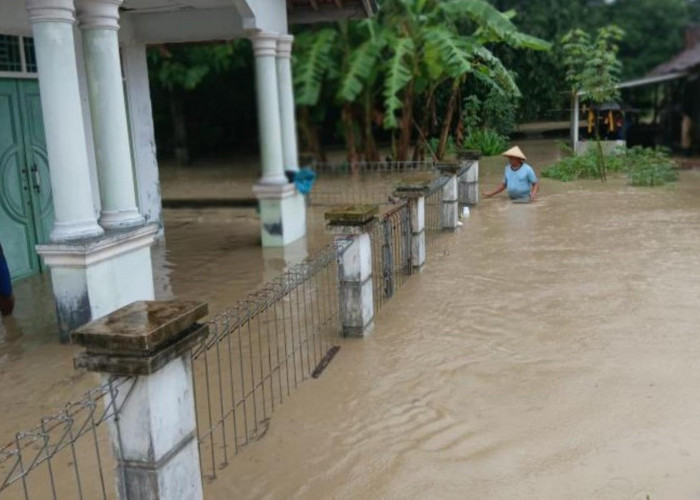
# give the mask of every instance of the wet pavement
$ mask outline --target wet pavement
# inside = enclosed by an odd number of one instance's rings
[[[225,498],[234,490],[241,498],[640,498],[694,498],[700,496],[697,474],[700,458],[699,340],[696,333],[700,312],[695,303],[700,289],[700,171],[684,171],[677,185],[651,189],[630,188],[620,179],[563,184],[544,180],[539,202],[517,206],[500,197],[483,201],[457,233],[443,237],[422,273],[410,279],[377,318],[373,337],[346,343],[321,378],[304,384],[273,416],[266,438],[245,449],[206,490],[209,498]],[[286,251],[261,252],[255,210],[241,209],[165,210],[167,246],[154,249],[158,295],[209,301],[212,312],[220,310],[328,240],[320,228],[320,211],[310,213],[310,241]],[[50,331],[53,319],[46,277],[19,283],[17,317],[5,323],[7,332],[0,342],[0,399],[3,403],[2,440],[96,384],[94,376],[73,372],[71,357],[76,348],[57,344]],[[528,143],[523,148],[536,168],[557,155],[550,143]],[[482,162],[482,188],[489,189],[501,179],[501,160]]]

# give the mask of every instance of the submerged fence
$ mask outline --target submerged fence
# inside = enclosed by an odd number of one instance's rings
[[[211,321],[209,337],[194,352],[197,425],[203,476],[212,479],[242,447],[262,437],[266,432],[270,417],[298,385],[309,378],[317,376],[337,349],[339,337],[337,247],[331,244],[315,256],[300,263]]]
[[[68,404],[60,413],[42,418],[39,425],[30,430],[17,433],[14,439],[0,449],[0,497],[32,499],[56,498],[115,499],[114,483],[115,463],[120,451],[118,443],[111,447],[106,427],[112,425],[119,426],[118,417],[120,408],[128,398],[133,384],[133,377],[114,378],[91,390],[81,400]]]
[[[411,236],[410,211],[407,203],[403,202],[390,210],[378,218],[369,232],[371,244],[372,260],[373,298],[375,315],[385,303],[393,297],[398,290],[405,283],[412,273],[411,248]]]
[[[339,262],[352,240],[340,238],[311,257],[303,261],[208,322],[210,332],[192,351],[192,378],[201,476],[211,481],[246,446],[262,438],[269,428],[269,419],[301,383],[319,375],[338,350],[343,329],[341,316]],[[80,401],[68,405],[57,415],[42,418],[39,425],[28,431],[19,433],[0,449],[0,498],[121,498],[114,489],[116,464],[122,461],[120,410],[129,398],[138,377],[108,377],[103,384],[87,393]],[[434,164],[366,165],[359,170],[366,175],[377,177],[376,189],[362,191],[363,201],[385,205],[367,229],[371,248],[372,305],[375,314],[392,299],[415,271],[414,247],[416,240],[411,201],[393,198],[393,173],[434,169]],[[436,175],[423,194],[425,242],[429,251],[444,232],[443,190],[450,177]],[[352,202],[352,191],[339,190],[331,196],[337,204]]]

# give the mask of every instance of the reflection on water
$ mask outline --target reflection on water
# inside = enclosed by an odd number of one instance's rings
[[[346,343],[321,378],[305,384],[274,414],[266,437],[243,451],[207,490],[208,498],[226,498],[234,491],[243,498],[648,498],[690,498],[699,497],[700,401],[696,393],[700,383],[697,297],[700,293],[700,172],[687,171],[677,185],[653,189],[631,188],[620,179],[564,184],[543,180],[540,200],[530,205],[512,204],[505,195],[483,201],[459,231],[445,238],[422,273],[414,276],[378,316],[372,338]],[[167,245],[153,249],[158,295],[210,301],[213,311],[220,310],[326,242],[320,211],[311,211],[309,239],[286,250],[260,250],[258,222],[253,210],[165,210]],[[96,381],[92,376],[74,373],[71,364],[72,346],[60,346],[33,325],[51,325],[53,310],[35,303],[48,304],[46,281],[21,285],[18,318],[0,341],[0,397],[4,403],[1,436],[24,426],[27,418],[49,412]],[[541,168],[558,155],[551,143],[520,144],[535,168]],[[489,190],[501,180],[503,160],[483,160],[481,186]]]

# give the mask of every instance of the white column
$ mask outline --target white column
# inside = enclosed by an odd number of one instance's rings
[[[262,178],[260,183],[264,185],[280,185],[288,183],[284,170],[278,87],[277,82],[276,57],[278,34],[262,33],[255,34],[251,37],[255,58],[257,100],[260,148],[262,167]]]
[[[51,236],[52,241],[65,241],[98,236],[104,232],[96,222],[93,207],[84,124],[82,116],[73,31],[74,9],[72,0],[27,0],[27,8],[32,26],[38,68],[42,107],[48,154],[52,192],[55,214],[55,221]]]
[[[161,211],[162,209],[157,156],[146,54],[146,46],[142,44],[135,44],[122,47],[122,58],[125,77],[126,94],[132,144],[137,196],[140,212],[148,223],[158,223],[161,229],[159,235],[163,235]]]
[[[143,224],[144,220],[137,208],[130,146],[117,36],[120,0],[82,0],[79,4],[80,27],[82,31],[92,119],[102,208],[100,222],[103,227],[112,229],[132,227]]]
[[[277,56],[276,63],[277,67],[278,89],[280,106],[281,128],[283,152],[283,164],[285,170],[299,171],[298,158],[298,151],[296,130],[295,109],[291,63],[291,57],[292,45],[294,38],[292,35],[280,35],[277,44]]]
[[[578,145],[579,139],[579,114],[580,116],[579,107],[579,103],[580,101],[577,93],[572,99],[572,105],[571,128],[571,134],[572,148],[575,152]]]

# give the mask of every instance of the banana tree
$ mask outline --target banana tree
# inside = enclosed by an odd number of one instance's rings
[[[467,77],[472,76],[504,92],[517,93],[517,87],[510,74],[485,45],[495,43],[505,43],[517,47],[541,50],[549,49],[549,43],[519,32],[509,19],[511,13],[502,13],[484,0],[388,0],[383,3],[380,16],[390,34],[386,35],[391,54],[388,60],[384,84],[385,128],[399,128],[397,160],[407,159],[413,125],[413,104],[418,93],[427,92],[422,100],[430,105],[435,87],[449,82],[451,90],[442,124],[436,157],[441,158],[444,153],[460,91]],[[463,24],[473,28],[473,32],[466,36],[460,28]],[[399,110],[402,115],[397,119]]]

